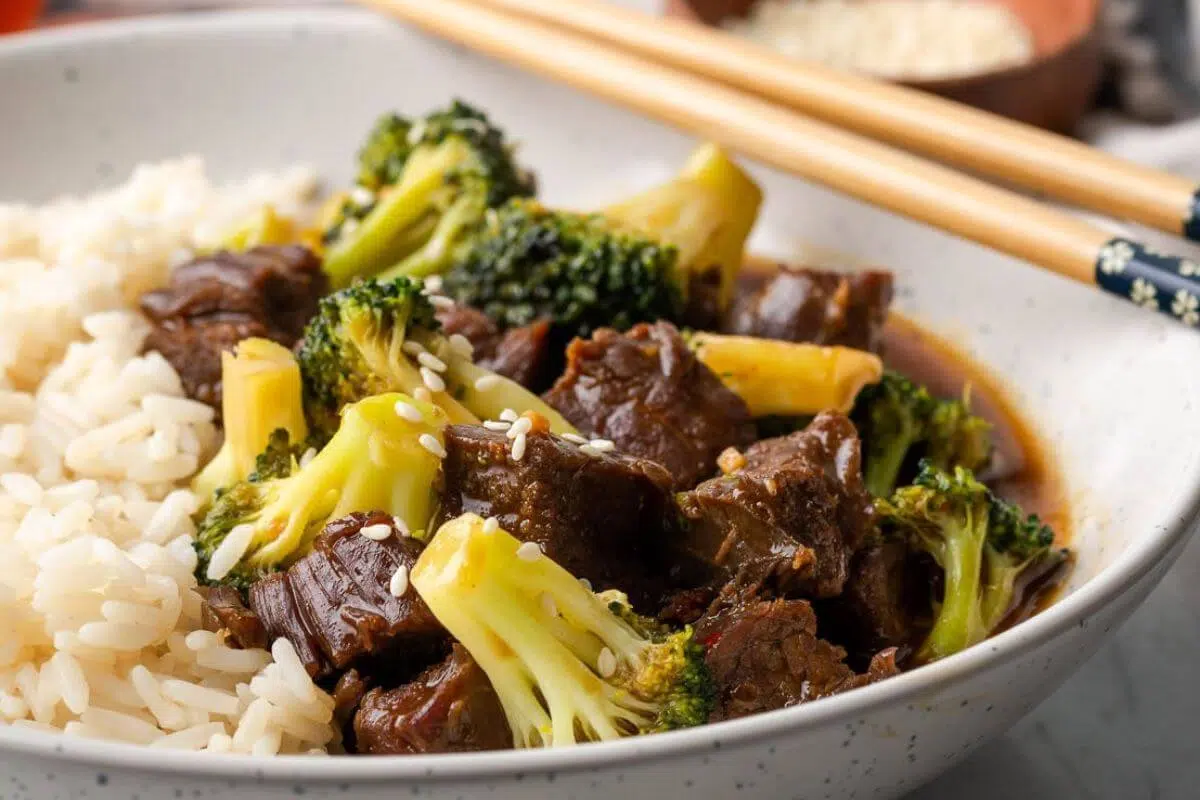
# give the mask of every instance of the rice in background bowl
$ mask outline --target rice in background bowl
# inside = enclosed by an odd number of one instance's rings
[[[313,684],[289,643],[281,640],[272,651],[231,649],[216,635],[202,630],[192,540],[198,499],[185,485],[219,443],[211,408],[186,398],[175,370],[158,353],[141,353],[148,326],[135,308],[141,293],[166,283],[172,268],[268,203],[286,215],[304,214],[316,188],[312,171],[301,168],[259,175],[235,185],[213,186],[199,158],[139,167],[126,184],[85,198],[65,198],[39,208],[0,205],[0,564],[0,723],[160,747],[262,754],[323,752],[335,742],[332,699]]]

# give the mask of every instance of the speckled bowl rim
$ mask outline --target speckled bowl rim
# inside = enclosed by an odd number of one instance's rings
[[[963,653],[883,682],[793,708],[677,732],[557,750],[520,750],[489,753],[357,758],[325,758],[294,756],[261,757],[199,754],[72,738],[33,731],[0,729],[0,754],[18,754],[159,775],[318,784],[358,784],[403,781],[434,783],[441,781],[513,777],[519,774],[564,774],[686,757],[715,749],[767,743],[774,738],[866,716],[885,705],[918,701],[930,691],[1018,658],[1107,608],[1163,561],[1179,553],[1200,514],[1200,484],[1180,500],[1168,523],[1133,544],[1099,574],[1038,616]],[[137,46],[138,40],[158,35],[187,33],[197,42],[204,36],[241,35],[307,27],[336,28],[348,35],[376,32],[391,23],[359,10],[309,9],[292,11],[249,10],[180,14],[98,23],[20,35],[0,42],[0,62],[96,44]]]

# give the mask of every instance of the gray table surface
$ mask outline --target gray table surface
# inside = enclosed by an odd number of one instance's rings
[[[1200,539],[1198,535],[1159,588],[1110,642],[1054,695],[1000,739],[981,748],[958,767],[912,795],[907,800],[1194,800],[1200,797],[1200,625]],[[661,0],[612,0],[641,10],[658,11]]]

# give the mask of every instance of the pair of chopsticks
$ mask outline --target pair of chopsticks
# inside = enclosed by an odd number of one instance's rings
[[[1200,264],[1165,254],[1043,204],[867,137],[878,137],[1093,210],[1200,240],[1200,191],[1187,180],[1121,161],[1079,143],[929,95],[793,61],[699,26],[624,10],[599,0],[358,0],[437,35],[630,108],[788,172],[1120,296],[1193,327],[1200,325]]]

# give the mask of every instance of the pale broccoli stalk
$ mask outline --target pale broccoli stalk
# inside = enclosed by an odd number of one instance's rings
[[[273,432],[284,430],[292,443],[302,443],[308,434],[302,402],[302,387],[300,370],[296,360],[288,349],[270,340],[253,338],[241,341],[232,352],[222,352],[223,416],[225,440],[218,454],[194,479],[192,489],[207,504],[217,490],[246,479],[255,470],[255,460],[267,447]]]
[[[714,701],[713,685],[700,646],[693,641],[691,630],[671,631],[636,615],[622,602],[600,598],[530,543],[523,544],[507,532],[471,513],[443,524],[410,572],[410,582],[438,619],[481,665],[499,696],[518,747],[545,747],[614,739],[706,723]]]
[[[231,574],[238,585],[252,583],[258,576],[303,556],[327,522],[356,512],[382,511],[402,520],[417,535],[427,527],[435,506],[434,485],[442,462],[434,450],[444,449],[445,414],[439,407],[399,394],[382,394],[345,408],[337,433],[309,463],[286,476],[239,482],[225,490],[198,526],[197,549],[200,556],[200,579],[225,583]],[[217,552],[236,529],[250,535],[234,569],[210,569]],[[411,413],[398,403],[418,411],[420,420],[410,419]]]

